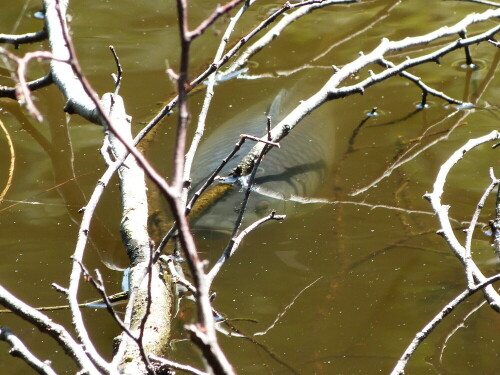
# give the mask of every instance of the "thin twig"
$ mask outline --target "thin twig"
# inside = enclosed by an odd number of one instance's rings
[[[471,68],[474,66],[473,61],[471,56],[469,47],[466,45],[464,48],[466,63],[467,67]],[[463,39],[467,39],[466,32],[463,30],[459,32],[459,36]]]
[[[49,52],[43,51],[27,52],[21,59],[2,47],[0,47],[0,53],[6,56],[17,64],[16,77],[18,80],[18,84],[15,91],[17,100],[21,103],[25,104],[27,109],[32,116],[40,122],[44,119],[36,107],[31,97],[30,88],[26,80],[26,74],[27,66],[32,59],[40,59],[63,62],[67,62],[67,60],[59,59]],[[45,78],[40,81],[38,81],[36,85],[30,85],[33,87],[40,87],[40,84],[44,85],[48,82]]]
[[[238,55],[238,59],[229,66],[224,72],[220,73],[220,78],[224,79],[224,78],[246,66],[250,58],[260,51],[275,39],[291,24],[300,18],[308,14],[317,9],[336,4],[346,4],[358,2],[360,0],[324,0],[320,1],[305,1],[294,4],[286,3],[272,15],[273,19],[278,18],[274,15],[285,13],[287,11],[296,9],[295,11],[284,15],[274,27],[272,28],[257,41]],[[260,30],[260,25],[256,28]],[[266,20],[266,24],[270,23]]]
[[[7,180],[4,187],[0,193],[0,203],[3,201],[5,196],[11,187],[14,173],[16,156],[13,142],[9,132],[0,118],[0,127],[6,138],[9,152],[10,156],[9,157],[9,163]]]
[[[212,282],[222,267],[225,262],[235,253],[242,241],[245,236],[262,224],[268,221],[272,220],[276,220],[280,221],[285,219],[286,215],[276,215],[274,210],[270,214],[256,221],[240,232],[237,236],[233,236],[230,242],[224,251],[223,254],[212,268],[206,277]]]
[[[115,89],[114,94],[117,95],[119,94],[119,90],[120,88],[123,70],[121,65],[117,54],[113,46],[111,44],[109,47],[113,55],[117,68],[117,75],[114,74],[112,75],[115,81]]]
[[[422,82],[421,78],[414,75],[403,70],[400,74],[401,76],[406,78],[413,82],[422,89],[422,93],[423,97],[421,107],[425,109],[425,97],[429,94],[440,98],[446,101],[451,104],[465,105],[465,103],[459,100],[453,98],[445,94],[430,87]],[[394,68],[396,65],[389,61],[383,58],[380,59],[382,66],[387,67]]]
[[[254,37],[260,32],[266,28],[288,10],[294,8],[310,4],[310,2],[304,2],[291,5],[287,3],[263,21],[235,44],[234,47],[221,57],[216,63],[212,63],[206,70],[201,73],[194,79],[190,81],[186,88],[188,92],[205,80],[212,74],[218,70],[240,51],[242,47],[248,43]],[[140,140],[166,116],[167,116],[178,103],[179,97],[175,97],[168,104],[164,106],[154,118],[137,134],[136,139]]]
[[[260,163],[265,154],[272,146],[266,144],[259,158],[256,160],[254,168],[246,184],[245,194],[239,210],[238,216],[235,222],[231,238],[222,255],[207,276],[210,285],[211,284],[224,263],[232,256],[237,249],[243,237],[249,232],[264,222],[275,218],[275,210],[269,216],[257,221],[251,225],[239,235],[237,234],[242,222],[243,216],[245,212],[249,197],[252,190],[252,186]],[[276,219],[281,221],[285,217],[277,215]]]
[[[149,372],[154,374],[155,372],[148,356],[145,351],[143,343],[144,336],[146,329],[146,324],[149,316],[151,312],[152,298],[152,289],[153,259],[153,244],[151,244],[148,254],[149,256],[147,271],[147,278],[148,276],[147,285],[146,310],[144,314],[141,319],[141,322],[139,328],[139,336],[137,340],[140,350]]]
[[[191,40],[193,40],[198,37],[211,25],[219,18],[227,13],[242,2],[247,0],[234,0],[222,6],[217,4],[216,10],[207,18],[201,22],[197,28],[192,31],[188,32],[188,35]]]
[[[500,10],[489,10],[481,14],[472,14],[465,17],[459,22],[452,26],[442,28],[428,34],[416,37],[409,37],[399,41],[390,41],[384,38],[377,47],[367,54],[363,54],[357,59],[347,64],[341,68],[328,80],[324,86],[308,99],[303,101],[277,125],[272,130],[272,140],[276,142],[284,138],[305,117],[318,107],[328,101],[348,96],[357,93],[362,94],[369,87],[414,66],[420,65],[426,62],[437,61],[440,57],[465,46],[489,39],[500,30],[500,26],[496,26],[485,32],[466,39],[460,39],[424,56],[406,60],[393,68],[389,68],[380,73],[371,75],[362,81],[354,85],[342,87],[338,86],[351,76],[367,66],[380,61],[383,56],[394,51],[425,44],[435,40],[455,34],[472,24],[484,21],[491,18],[500,16]],[[242,160],[238,166],[231,171],[230,176],[237,177],[249,174],[256,159],[263,149],[263,145],[257,144]]]
[[[500,273],[494,276],[484,280],[472,289],[468,288],[465,290],[449,303],[418,333],[402,355],[394,369],[392,370],[391,375],[399,375],[403,374],[406,365],[418,347],[444,318],[448,315],[461,303],[466,299],[478,291],[482,290],[486,287],[491,286],[490,284],[500,280]]]
[[[171,276],[173,277],[173,282],[180,284],[187,288],[191,293],[195,294],[196,292],[196,288],[187,280],[181,275],[179,273],[175,267],[174,260],[169,256],[162,255],[161,257],[160,255],[160,261],[162,261],[167,267]]]
[[[311,287],[323,277],[319,277],[299,291],[299,292],[293,299],[290,303],[286,305],[282,311],[277,315],[275,319],[265,330],[258,332],[254,333],[253,336],[261,336],[265,335],[272,329],[273,329],[280,320],[288,311],[294,304],[299,297],[308,289]]]
[[[95,270],[96,274],[97,280],[92,276],[83,264],[83,263],[76,259],[73,260],[80,266],[85,280],[87,280],[96,290],[100,296],[103,300],[107,310],[118,325],[127,335],[137,342],[137,338],[128,328],[118,316],[116,312],[113,307],[108,295],[105,290],[103,281],[102,277],[97,269]]]
[[[246,138],[257,142],[261,142],[268,145],[275,147],[280,148],[280,144],[276,142],[272,142],[270,139],[266,140],[262,139],[258,137],[247,134],[241,134],[240,137],[242,138]],[[270,134],[269,130],[266,134],[268,135],[268,138],[270,138]]]
[[[497,190],[495,208],[495,219],[491,220],[489,223],[489,225],[492,231],[493,244],[498,257],[500,257],[500,184]]]
[[[200,142],[203,136],[205,128],[205,124],[209,108],[214,95],[214,88],[216,80],[216,74],[211,74],[208,80],[205,96],[202,108],[198,118],[196,130],[191,142],[189,149],[185,156],[184,177],[183,176],[184,181],[188,181],[191,175],[191,171],[193,160]],[[247,1],[244,5],[231,20],[221,38],[221,41],[213,60],[214,64],[221,58],[228,43],[231,34],[240,18],[255,1],[255,0],[251,1]],[[182,200],[187,201],[188,188],[186,186],[183,190]]]
[[[482,306],[487,302],[483,300],[476,306],[470,311],[466,314],[466,315],[456,327],[448,334],[443,343],[442,346],[439,357],[439,361],[442,362],[443,357],[445,349],[446,349],[448,341],[452,338],[459,329],[465,327],[465,323],[468,318],[470,317],[482,307]]]

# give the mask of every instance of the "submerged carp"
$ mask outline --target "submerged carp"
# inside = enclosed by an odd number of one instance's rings
[[[248,205],[245,211],[243,225],[247,225],[275,210],[279,214],[293,215],[298,209],[299,201],[306,202],[307,198],[316,193],[330,170],[333,155],[333,129],[332,124],[321,122],[313,115],[307,117],[288,135],[281,142],[281,147],[270,150],[258,168]],[[195,193],[230,152],[243,133],[261,137],[266,133],[266,122],[265,105],[260,103],[220,126],[201,144],[193,164],[192,185]],[[232,230],[244,196],[241,182],[229,185],[225,184],[224,194],[218,193],[216,198],[208,194],[200,208],[192,210],[191,226],[195,229],[204,229],[222,231]],[[279,122],[283,117],[299,103],[292,101],[286,91],[282,90],[273,101],[267,113],[272,119],[273,126]],[[218,175],[226,177],[256,143],[248,140]]]

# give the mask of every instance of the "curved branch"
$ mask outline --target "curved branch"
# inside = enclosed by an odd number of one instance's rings
[[[442,205],[441,198],[444,192],[444,186],[448,174],[452,167],[460,161],[466,153],[478,146],[488,142],[500,139],[500,133],[496,130],[485,136],[478,138],[469,140],[466,144],[457,150],[441,167],[433,187],[433,192],[424,196],[431,204],[438,217],[442,230],[438,233],[442,234],[451,249],[464,266],[470,267],[470,271],[476,281],[481,283],[485,281],[486,279],[474,262],[468,262],[466,258],[467,252],[465,248],[458,240],[453,231],[449,218],[448,213],[450,206]],[[485,296],[491,307],[500,312],[500,296],[493,287],[489,286],[484,289]]]

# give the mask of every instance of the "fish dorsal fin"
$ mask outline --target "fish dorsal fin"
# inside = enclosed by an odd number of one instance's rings
[[[277,95],[274,99],[269,108],[267,112],[267,116],[271,116],[273,126],[277,124],[282,119],[283,115],[285,99],[286,99],[288,91],[284,89],[282,89]]]

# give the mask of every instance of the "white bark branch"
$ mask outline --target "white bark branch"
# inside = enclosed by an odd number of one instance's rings
[[[496,130],[485,136],[478,138],[469,140],[466,144],[457,150],[441,167],[434,184],[432,193],[424,195],[431,204],[438,217],[441,228],[440,232],[453,252],[463,265],[468,267],[475,280],[480,283],[484,282],[486,279],[475,263],[466,260],[466,249],[458,240],[453,231],[448,214],[450,206],[441,204],[441,198],[444,192],[444,186],[447,177],[452,167],[458,163],[464,156],[468,152],[478,146],[488,142],[500,139],[500,133]],[[491,307],[500,312],[500,297],[496,290],[491,286],[487,286],[484,290],[485,296]]]
[[[4,326],[0,328],[0,340],[7,342],[11,346],[11,350],[9,352],[12,356],[20,358],[25,362],[38,373],[44,375],[57,375],[54,371],[50,366],[48,362],[45,362],[39,359],[34,355],[31,352],[21,340],[11,332],[9,328]]]
[[[76,363],[79,368],[84,369],[91,375],[100,375],[101,373],[94,365],[87,351],[78,343],[72,338],[65,328],[60,325],[55,323],[45,315],[15,297],[0,285],[0,304],[9,309],[17,315],[37,327],[40,331],[49,335],[61,346],[68,355]]]
[[[248,62],[251,57],[260,51],[275,39],[291,24],[300,18],[312,12],[313,10],[335,4],[346,4],[360,2],[360,0],[325,0],[323,1],[303,6],[289,14],[284,14],[280,21],[274,26],[264,35],[257,41],[241,53],[236,61],[231,64],[228,68],[218,75],[217,79],[223,80],[233,73],[247,65]]]
[[[130,300],[127,308],[125,322],[134,336],[138,337],[143,334],[141,347],[124,332],[121,336],[121,343],[118,354],[112,362],[119,365],[120,373],[147,373],[146,365],[142,360],[141,352],[159,355],[165,351],[169,339],[170,325],[168,310],[170,312],[170,293],[162,277],[159,265],[154,265],[150,268],[149,262],[151,249],[147,226],[148,214],[147,191],[143,169],[137,163],[133,156],[129,155],[118,169],[122,202],[122,220],[120,226],[122,237],[131,263],[129,284],[130,288]],[[119,129],[121,138],[132,143],[131,118],[126,114],[122,98],[117,95],[108,93],[103,95],[102,104],[114,126]],[[118,161],[128,153],[126,148],[112,131],[107,131],[112,151]],[[148,284],[148,278],[143,276],[152,271],[151,289]],[[141,333],[142,319],[146,319],[146,329]],[[154,301],[147,317],[148,301]]]
[[[66,17],[66,12],[69,0],[62,0],[58,1],[52,0],[43,0],[45,11],[45,22],[49,38],[50,48],[54,57],[60,61],[53,60],[51,63],[51,73],[54,82],[64,95],[67,101],[65,107],[65,111],[71,114],[76,112],[88,120],[94,123],[99,123],[99,117],[97,113],[96,106],[86,92],[81,82],[74,73],[72,67],[68,64],[61,61],[66,61],[70,59],[70,54],[64,38],[62,36],[67,33],[67,25],[65,21],[61,23],[55,3],[59,3],[59,7],[63,17]]]
[[[339,88],[339,85],[349,77],[369,65],[380,62],[383,57],[389,53],[406,49],[410,47],[427,44],[435,40],[453,35],[457,35],[471,25],[491,19],[500,17],[500,9],[488,10],[480,14],[470,14],[454,25],[449,27],[443,27],[435,31],[422,36],[414,37],[409,37],[399,41],[390,41],[384,37],[379,45],[371,52],[365,55],[363,54],[355,60],[341,68],[327,81],[325,85],[309,98],[303,101],[278,124],[271,131],[272,141],[278,142],[288,134],[300,121],[314,110],[326,102],[337,98],[344,97],[353,93],[363,93],[366,88],[376,83],[398,74],[409,68],[426,62],[435,61],[440,57],[456,49],[488,39],[500,30],[500,26],[496,26],[486,32],[470,38],[458,40],[428,55],[407,60],[392,68],[387,69],[381,73],[375,74],[355,85]],[[236,177],[248,174],[251,170],[255,161],[263,150],[264,146],[258,142],[244,158],[231,174]],[[267,139],[266,135],[262,139]]]

